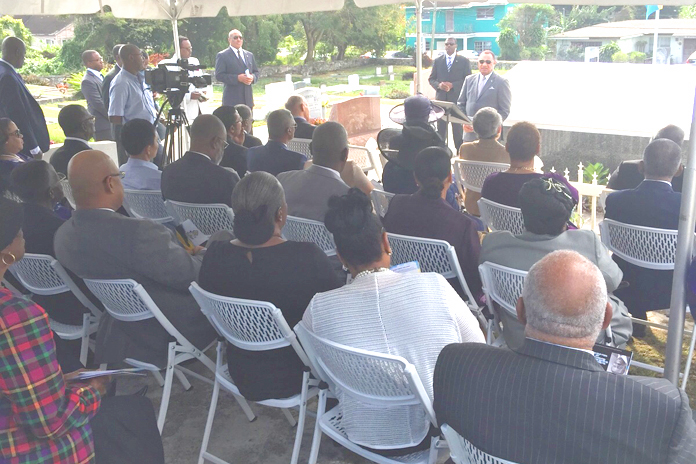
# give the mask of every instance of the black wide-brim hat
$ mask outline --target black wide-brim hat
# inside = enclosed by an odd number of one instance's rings
[[[444,116],[445,110],[439,106],[435,105],[424,95],[419,94],[407,98],[403,103],[396,106],[390,110],[389,117],[395,123],[403,125],[408,121],[433,123]]]

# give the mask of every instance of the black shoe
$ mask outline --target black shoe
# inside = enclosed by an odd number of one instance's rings
[[[632,334],[634,338],[643,338],[646,336],[647,332],[647,326],[643,325],[644,324],[633,323],[633,330]]]

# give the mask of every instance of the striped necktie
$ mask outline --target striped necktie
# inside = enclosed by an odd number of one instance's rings
[[[447,63],[448,73],[451,69],[452,63],[453,62],[452,58],[448,56],[447,59]]]

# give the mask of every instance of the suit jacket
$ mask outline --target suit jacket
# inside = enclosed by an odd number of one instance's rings
[[[295,137],[303,139],[312,139],[313,133],[316,126],[308,122],[305,118],[301,117],[295,117],[294,119],[297,125],[295,132]]]
[[[111,83],[117,74],[120,72],[121,68],[115,64],[113,68],[106,74],[102,83],[102,100],[106,109],[108,115],[109,101],[109,94]]]
[[[258,138],[250,134],[246,133],[245,134],[245,138],[243,144],[243,146],[247,148],[251,148],[263,145],[262,141]]]
[[[615,190],[621,190],[634,189],[645,179],[639,168],[640,159],[636,160],[632,160],[622,161],[615,171],[612,174],[609,180],[608,188]],[[682,192],[683,173],[672,178],[672,187],[675,192]]]
[[[82,151],[91,149],[90,146],[82,141],[69,139],[64,142],[63,146],[57,149],[50,157],[49,161],[56,171],[57,172],[67,176],[68,163],[74,155]]]
[[[102,97],[103,83],[101,79],[88,70],[85,74],[81,83],[81,91],[87,102],[88,110],[95,118],[95,131],[100,132],[112,129],[108,117],[108,112]]]
[[[445,54],[434,60],[429,80],[430,85],[436,90],[436,99],[442,101],[457,102],[466,77],[471,74],[471,68],[469,60],[466,58],[455,54],[454,60],[449,71],[447,68],[447,55]],[[451,90],[447,92],[438,88],[440,82],[449,82],[453,85]]]
[[[222,161],[220,162],[220,166],[234,169],[240,177],[244,177],[247,171],[247,153],[248,149],[245,147],[237,144],[229,138],[227,139],[228,145],[224,152]]]
[[[269,139],[266,145],[249,149],[247,155],[248,168],[249,172],[260,171],[268,172],[276,176],[282,172],[297,170],[302,170],[307,159],[305,155],[288,149],[286,145]]]
[[[48,152],[50,145],[50,140],[44,115],[39,105],[27,88],[21,76],[6,62],[0,60],[0,118],[5,117],[11,119],[22,133],[24,138],[24,147],[21,153],[27,157],[32,157],[29,151],[38,146],[42,152]]]
[[[666,380],[649,377],[615,375],[604,371],[590,353],[525,338],[524,347],[514,351],[478,344],[451,344],[443,349],[437,361],[434,376],[434,408],[439,424],[447,424],[479,449],[496,457],[522,464],[584,464],[593,462],[624,464],[683,464],[696,462],[696,428],[686,394]]]
[[[609,293],[615,292],[622,280],[623,274],[620,268],[611,258],[609,251],[601,242],[599,236],[590,230],[568,230],[557,236],[534,234],[526,231],[520,235],[514,235],[508,231],[498,231],[487,234],[483,240],[479,262],[482,263],[486,261],[527,272],[538,261],[553,251],[562,250],[573,250],[587,258],[599,268],[604,278]],[[633,332],[628,310],[618,298],[611,298],[613,312],[611,326],[614,345],[624,346]],[[506,334],[505,338],[509,346],[519,346],[524,338],[524,327],[517,319],[516,315],[501,311]],[[603,332],[597,342],[607,343]]]
[[[167,166],[163,171],[161,184],[162,194],[165,199],[183,202],[203,204],[211,204],[216,203],[231,206],[231,196],[234,188],[239,180],[239,176],[214,163],[203,155],[189,151],[183,157]]]
[[[215,78],[224,84],[222,103],[223,105],[232,106],[239,104],[244,104],[253,109],[254,105],[252,86],[243,84],[237,78],[239,74],[244,74],[247,69],[254,79],[252,84],[256,83],[260,76],[253,54],[251,52],[241,49],[244,57],[244,62],[241,61],[232,47],[228,48],[218,53],[216,57],[215,68]]]
[[[492,71],[480,94],[478,93],[479,74],[473,74],[467,77],[465,81],[458,99],[457,104],[461,110],[471,118],[475,115],[478,110],[484,107],[491,107],[495,108],[504,120],[509,116],[511,105],[511,91],[508,81],[503,77]],[[464,141],[471,141],[476,140],[477,136],[474,132],[464,133]]]
[[[486,162],[505,163],[510,164],[510,158],[504,146],[496,140],[492,139],[481,139],[471,142],[463,143],[459,149],[459,157],[466,160]],[[480,192],[475,192],[468,189],[465,194],[465,207],[467,212],[478,217],[480,213],[477,202],[481,197]]]
[[[667,229],[678,229],[679,216],[681,200],[681,193],[674,192],[671,186],[664,182],[644,181],[634,189],[618,191],[607,196],[605,210],[605,218],[611,219],[624,223],[649,227]],[[644,317],[646,311],[669,308],[673,272],[644,269],[626,262],[618,257],[613,257],[624,273],[624,278],[630,285],[617,291],[616,295],[624,301],[632,314],[637,317]]]
[[[172,324],[192,343],[199,348],[205,348],[215,337],[215,332],[188,291],[188,285],[197,279],[202,260],[202,254],[192,257],[178,243],[169,229],[162,225],[146,219],[129,218],[108,210],[75,210],[71,219],[61,226],[57,232],[54,240],[56,256],[61,263],[82,278],[107,279],[133,279],[142,285]],[[118,362],[129,357],[161,366],[166,362],[167,345],[171,338],[154,318],[136,322],[120,322],[105,313],[98,330],[96,353],[97,363]]]
[[[324,222],[325,215],[328,210],[328,201],[331,196],[336,195],[341,196],[347,194],[349,187],[340,177],[338,173],[317,165],[313,165],[304,170],[298,170],[285,172],[278,174],[278,179],[283,187],[288,207],[288,215]]]

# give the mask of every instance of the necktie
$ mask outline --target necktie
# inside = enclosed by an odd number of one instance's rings
[[[453,58],[449,57],[447,59],[447,63],[448,73],[451,69],[452,63],[452,59]]]
[[[481,76],[479,81],[478,94],[480,96],[483,89],[487,80],[487,78],[488,76],[479,75]]]
[[[246,65],[241,49],[238,49],[237,52],[238,57],[241,61],[242,63]]]

